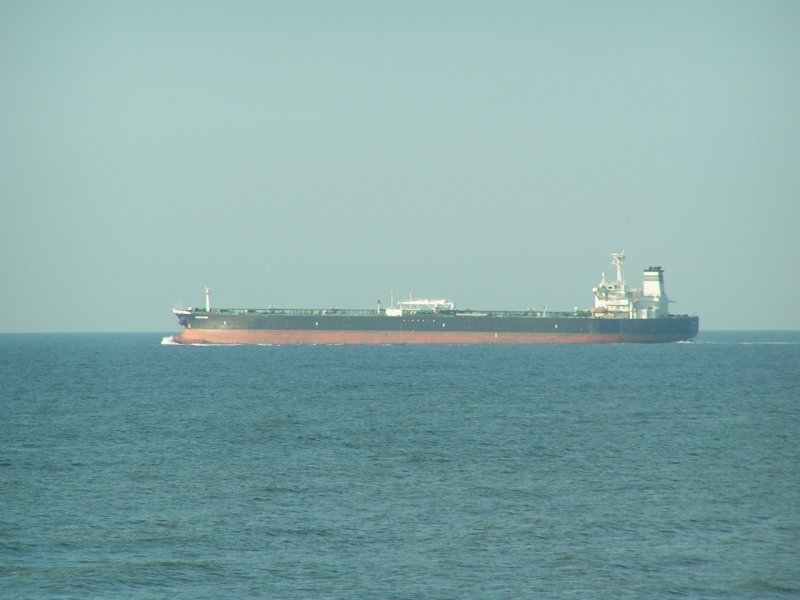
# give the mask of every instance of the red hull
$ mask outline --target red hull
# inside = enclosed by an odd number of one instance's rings
[[[503,333],[479,332],[421,332],[383,331],[323,331],[237,330],[187,329],[174,337],[174,341],[181,344],[227,344],[250,345],[340,345],[463,345],[496,344],[516,345],[533,344],[593,344],[629,342],[654,343],[676,341],[684,338],[678,336],[656,335],[595,334]]]

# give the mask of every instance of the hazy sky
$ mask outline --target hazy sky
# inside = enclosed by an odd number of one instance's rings
[[[704,329],[800,329],[800,84],[800,2],[727,1],[673,2],[349,2],[18,2],[0,1],[0,331],[177,331],[172,305],[202,305],[204,284],[211,286],[215,306],[371,307],[391,294],[445,297],[472,308],[588,307],[601,272],[613,273],[609,253],[626,250],[628,282],[640,287],[643,267],[662,264],[673,312],[699,314]]]

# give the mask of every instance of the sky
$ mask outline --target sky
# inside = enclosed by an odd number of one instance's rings
[[[800,279],[794,271],[800,250],[800,2],[788,1],[358,2],[354,1],[254,2],[0,1],[0,332],[142,331],[175,333],[174,305],[202,306],[204,285],[218,307],[370,307],[402,297],[446,297],[464,309],[588,308],[601,273],[614,274],[609,253],[625,250],[627,283],[641,288],[641,271],[650,264],[663,266],[672,313],[700,315],[702,329],[800,329]]]

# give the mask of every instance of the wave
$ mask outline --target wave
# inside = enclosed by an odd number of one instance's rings
[[[789,346],[793,346],[800,345],[800,340],[796,341],[792,340],[784,341],[769,341],[765,340],[759,341],[729,340],[696,340],[692,342],[677,342],[680,343],[691,343],[703,345],[719,345],[730,346],[734,345],[757,346],[766,345]]]
[[[741,345],[800,345],[800,341],[747,341],[737,342]]]
[[[188,344],[180,343],[175,341],[174,336],[166,336],[162,338],[161,345],[187,346],[204,347],[235,347],[243,345],[241,344],[235,344],[205,343],[194,343]]]

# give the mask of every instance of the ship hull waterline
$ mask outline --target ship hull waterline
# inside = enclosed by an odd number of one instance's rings
[[[173,337],[175,343],[193,345],[211,344],[228,345],[440,345],[535,345],[580,344],[643,343],[666,343],[686,340],[688,336],[684,334],[652,333],[554,333],[532,332],[454,332],[402,331],[353,331],[281,330],[231,330],[189,328]]]

